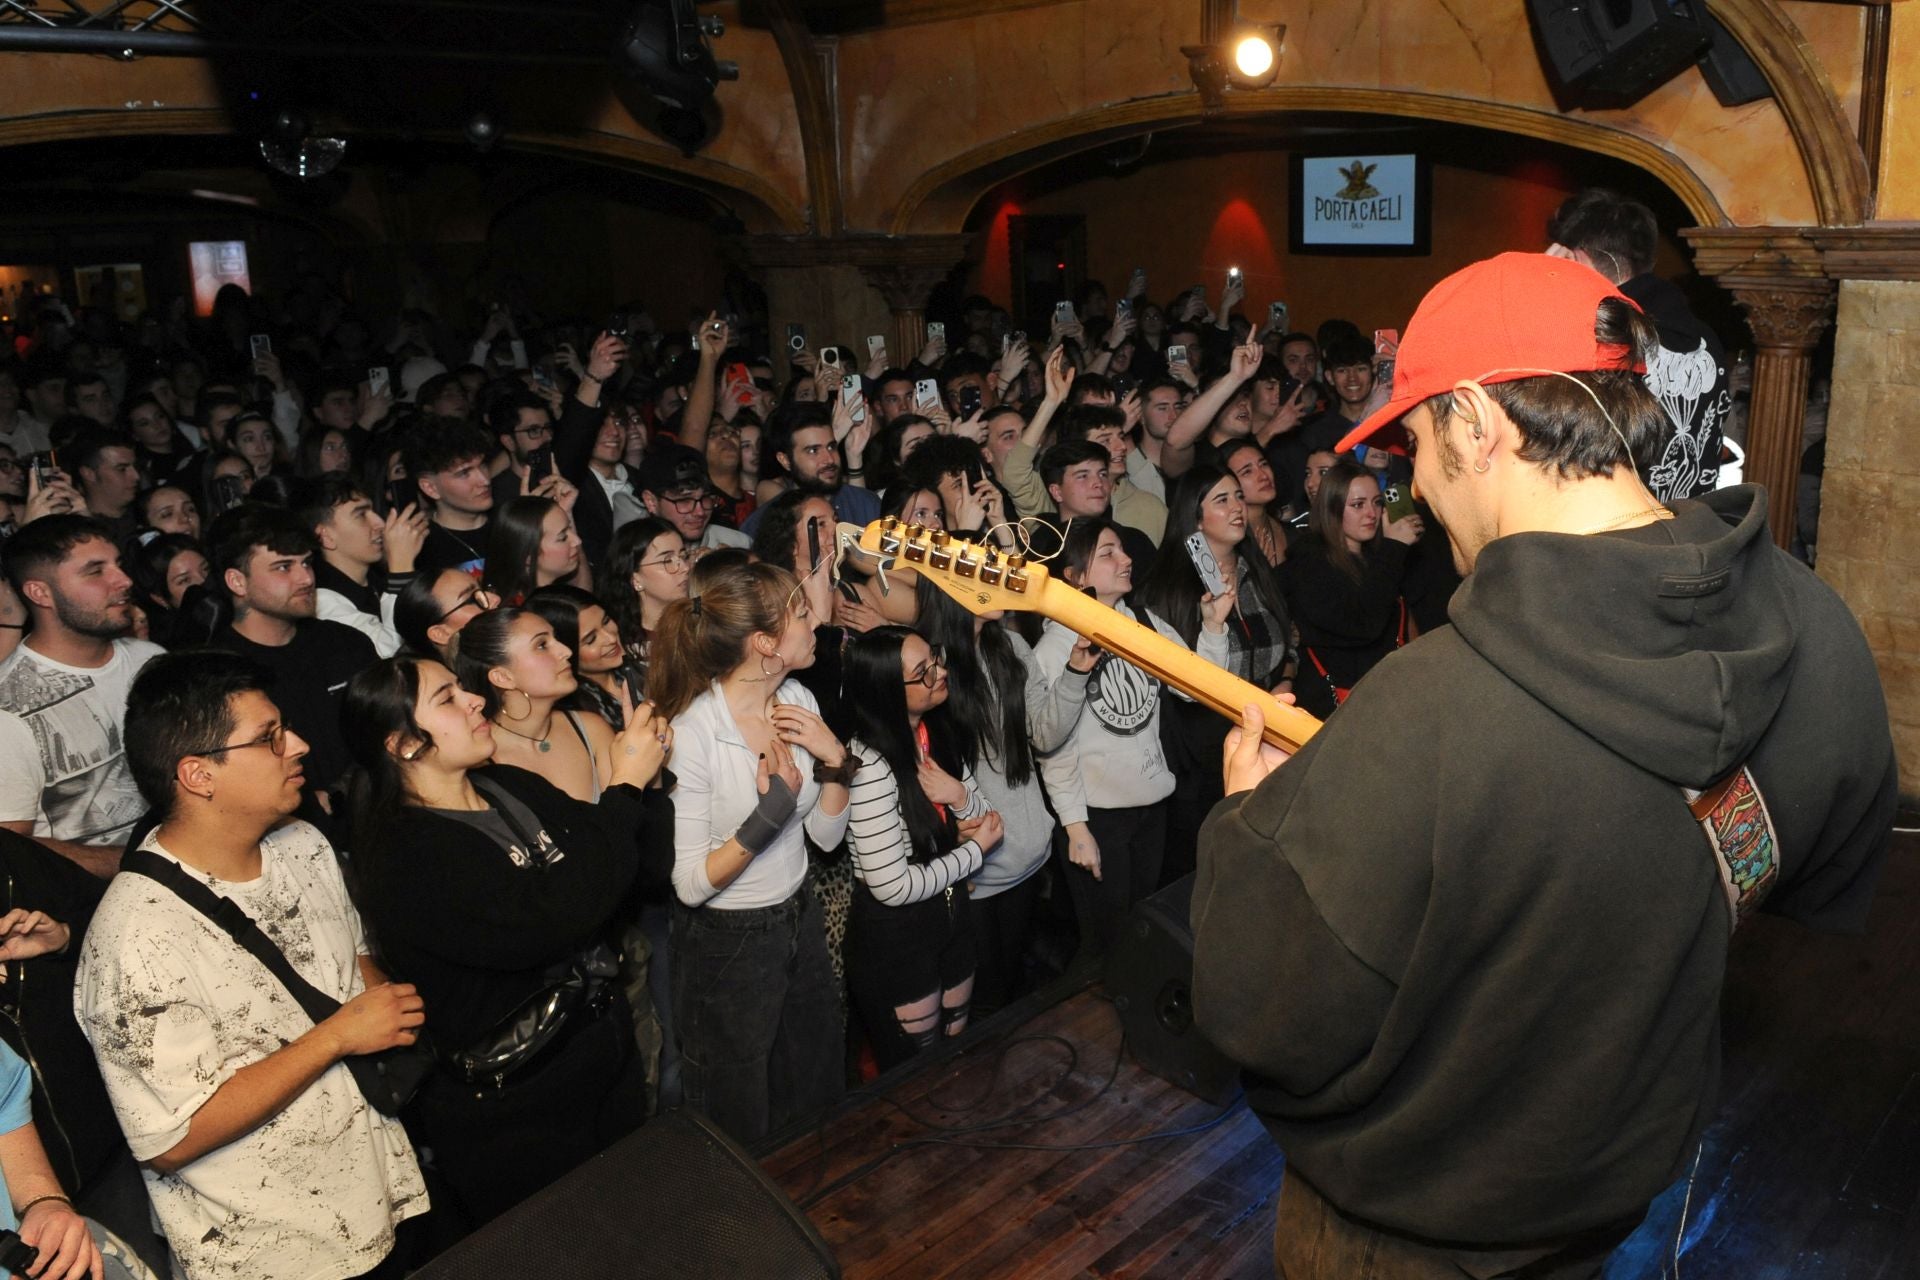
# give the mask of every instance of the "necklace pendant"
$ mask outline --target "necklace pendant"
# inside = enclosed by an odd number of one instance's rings
[[[539,752],[544,753],[550,752],[551,748],[550,740],[546,739],[542,739],[537,742],[537,748]]]

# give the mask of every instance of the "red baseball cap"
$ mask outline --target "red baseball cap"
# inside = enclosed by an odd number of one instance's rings
[[[1604,298],[1625,296],[1599,272],[1577,262],[1544,254],[1509,252],[1473,264],[1443,279],[1424,296],[1408,324],[1396,357],[1390,401],[1348,433],[1336,446],[1342,453],[1385,433],[1380,443],[1395,449],[1405,446],[1401,417],[1427,398],[1450,390],[1462,379],[1491,384],[1545,374],[1633,368],[1644,373],[1626,346],[1596,343],[1593,333],[1597,308]]]

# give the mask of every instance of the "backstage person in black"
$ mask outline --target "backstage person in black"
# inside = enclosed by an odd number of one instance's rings
[[[664,789],[653,787],[671,742],[667,723],[640,710],[615,742],[613,782],[595,805],[578,802],[535,774],[490,763],[495,745],[479,696],[465,692],[441,662],[405,655],[371,665],[350,683],[342,718],[349,746],[360,768],[353,797],[359,905],[386,971],[417,986],[430,1006],[438,1067],[415,1099],[409,1122],[421,1144],[430,1147],[469,1228],[489,1221],[640,1125],[646,1105],[644,1070],[636,1055],[630,1011],[617,980],[618,953],[605,944],[626,917],[637,913],[636,894],[665,891],[672,862],[672,805]],[[504,1031],[565,979],[586,976],[589,993],[574,1001],[549,1042],[510,1052]],[[484,1070],[463,1070],[460,1054],[496,1053]]]
[[[1497,1275],[1553,1280],[1593,1277],[1666,1187],[1697,1213],[1712,1188],[1690,1185],[1719,1080],[1721,995],[1731,931],[1755,905],[1817,928],[1860,929],[1890,840],[1898,780],[1880,679],[1858,624],[1832,590],[1770,541],[1764,491],[1748,485],[1663,507],[1642,483],[1670,427],[1635,370],[1657,337],[1650,322],[1599,273],[1546,255],[1508,254],[1464,268],[1431,290],[1406,328],[1390,402],[1341,443],[1393,443],[1405,429],[1418,483],[1467,575],[1442,626],[1381,661],[1334,718],[1290,760],[1260,743],[1258,710],[1227,740],[1224,799],[1206,825],[1193,901],[1195,1024],[1243,1068],[1247,1099],[1287,1155],[1276,1220],[1276,1270],[1289,1280]],[[1706,792],[1706,827],[1689,811],[1692,792]]]

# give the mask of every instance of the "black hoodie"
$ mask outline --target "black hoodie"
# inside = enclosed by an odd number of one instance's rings
[[[1889,839],[1898,781],[1878,674],[1857,624],[1831,589],[1769,542],[1762,492],[1743,486],[1679,505],[1677,519],[1603,536],[1520,534],[1491,543],[1451,603],[1451,623],[1383,660],[1318,736],[1258,789],[1222,801],[1203,830],[1194,903],[1196,1016],[1203,1031],[1245,1068],[1248,1096],[1298,1172],[1346,1212],[1396,1231],[1442,1241],[1494,1244],[1544,1240],[1633,1218],[1680,1172],[1712,1110],[1719,1062],[1718,1005],[1731,926],[1708,845],[1681,798],[1747,761],[1779,828],[1781,869],[1765,908],[1820,927],[1860,928]]]
[[[1679,288],[1655,275],[1641,274],[1621,284],[1619,290],[1655,322],[1661,347],[1650,356],[1645,381],[1675,428],[1647,479],[1651,489],[1665,503],[1713,491],[1718,479],[1723,427],[1732,403],[1724,349],[1717,335],[1693,314]]]

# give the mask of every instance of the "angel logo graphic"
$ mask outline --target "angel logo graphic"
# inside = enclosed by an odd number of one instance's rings
[[[1339,200],[1357,201],[1378,198],[1381,193],[1367,181],[1378,166],[1356,160],[1351,165],[1336,171],[1348,181],[1336,196]]]

